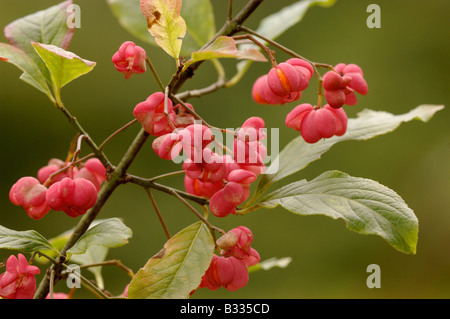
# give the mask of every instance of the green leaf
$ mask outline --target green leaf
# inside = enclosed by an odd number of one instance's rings
[[[60,254],[56,253],[62,250],[72,233],[72,231],[67,231],[62,234],[52,238],[48,239],[48,242],[56,249],[57,252],[56,252],[52,250],[46,249],[48,250],[41,250],[42,253],[49,257],[54,258]],[[35,256],[35,260],[42,264],[47,264],[51,261],[50,260],[43,256]]]
[[[137,272],[131,282],[128,291],[128,297],[132,299],[153,299],[158,298],[175,299],[188,298],[190,293],[199,286],[202,277],[208,268],[210,264],[215,246],[214,240],[210,231],[203,222],[197,222],[185,228],[168,240],[160,252],[148,260],[144,267]]]
[[[257,50],[251,48],[243,50],[238,50],[234,39],[230,37],[224,36],[220,36],[209,46],[204,49],[199,51],[193,52],[190,60],[185,63],[184,68],[186,68],[193,63],[204,60],[222,58],[249,59],[250,60],[263,62],[267,60],[263,54]]]
[[[271,209],[279,205],[293,213],[301,215],[324,215],[336,219],[343,219],[348,229],[361,234],[377,235],[383,238],[394,248],[404,253],[415,254],[418,237],[418,221],[413,212],[399,195],[392,190],[372,180],[368,179],[353,177],[338,171],[328,171],[311,181],[302,180],[285,186],[271,193],[261,200],[258,206]]]
[[[215,22],[213,9],[210,0],[191,0],[183,2],[180,15],[184,18],[186,25],[186,32],[181,49],[181,54],[187,56],[207,43],[211,37],[215,34]],[[121,26],[131,34],[141,41],[148,43],[152,45],[156,45],[155,39],[149,34],[146,19],[143,15],[140,9],[140,0],[107,0],[113,14],[118,20]]]
[[[119,247],[128,243],[128,239],[132,236],[132,231],[118,218],[112,218],[101,222],[90,228],[84,233],[73,247],[68,250],[68,253],[75,254],[81,254],[86,252],[89,247],[97,245],[110,248]]]
[[[0,225],[0,249],[4,249],[17,250],[26,253],[31,253],[45,250],[49,250],[59,253],[47,240],[47,239],[37,232],[33,230],[22,231],[18,231],[12,230]]]
[[[45,63],[51,74],[51,80],[56,90],[55,95],[64,86],[80,76],[90,72],[95,67],[96,63],[81,58],[75,54],[53,45],[49,45],[33,42],[32,44],[36,51]]]
[[[248,268],[248,272],[251,273],[260,270],[264,270],[266,271],[276,267],[281,268],[285,268],[291,263],[292,259],[291,257],[277,258],[274,257],[269,259],[262,261],[255,265],[251,266]]]
[[[182,54],[188,55],[199,49],[209,41],[213,37],[216,32],[214,12],[210,0],[191,0],[182,2],[181,15],[186,21],[187,31],[185,38],[183,39]]]
[[[0,60],[8,62],[14,65],[24,72],[19,78],[36,88],[50,97],[52,96],[51,91],[47,84],[46,79],[37,65],[32,58],[31,58],[22,50],[9,44],[4,43],[0,43]]]
[[[268,16],[261,20],[256,32],[268,38],[273,40],[280,36],[286,31],[301,21],[308,10],[310,8],[316,5],[319,5],[325,7],[329,7],[333,5],[337,0],[303,0],[294,3],[281,9],[281,10]]]
[[[71,256],[70,261],[82,265],[94,264],[99,263],[105,261],[107,255],[109,250],[109,248],[102,246],[94,245],[96,246],[91,246],[82,254],[75,254]],[[104,282],[102,272],[103,266],[96,266],[87,268],[90,272],[94,274],[96,281],[97,285],[100,289],[104,289]]]
[[[140,9],[140,0],[107,0],[110,8],[113,14],[118,20],[121,26],[127,31],[138,39],[149,44],[156,45],[154,38],[149,34],[146,19],[143,15]]]
[[[156,43],[165,51],[174,58],[178,60],[182,44],[182,40],[186,33],[186,23],[180,14],[181,8],[181,0],[140,0],[140,6],[141,10],[147,21],[148,29],[151,35],[155,37]]]
[[[67,49],[73,36],[74,29],[68,27],[67,20],[70,14],[67,9],[73,2],[69,0],[56,5],[44,10],[32,14],[14,21],[5,27],[4,32],[7,39],[12,45],[19,48],[32,58],[39,68],[46,79],[50,82],[50,76],[43,62],[36,53],[30,42],[38,42],[53,45]]]
[[[407,113],[399,115],[394,115],[390,113],[382,111],[364,110],[358,114],[357,118],[349,119],[348,122],[347,132],[342,136],[337,136],[327,139],[323,139],[316,143],[312,144],[306,143],[300,135],[285,146],[276,159],[272,161],[276,165],[266,171],[270,172],[273,169],[273,173],[264,175],[260,181],[257,188],[259,194],[263,193],[271,184],[285,177],[295,173],[303,169],[310,163],[318,159],[336,143],[348,140],[366,140],[395,130],[401,123],[413,120],[419,120],[426,122],[431,119],[436,112],[443,109],[444,105],[421,105]]]

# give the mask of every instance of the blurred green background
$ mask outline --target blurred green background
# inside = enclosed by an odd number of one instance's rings
[[[450,42],[449,1],[389,0],[339,0],[330,8],[312,7],[302,21],[279,38],[279,42],[311,60],[326,63],[357,63],[363,68],[369,87],[369,95],[359,98],[359,104],[345,108],[350,118],[364,108],[387,111],[396,114],[404,113],[420,104],[445,104],[447,108],[437,113],[429,123],[415,121],[404,124],[394,132],[365,142],[346,142],[335,146],[319,160],[275,186],[299,179],[312,179],[326,170],[337,169],[354,176],[374,179],[396,191],[414,211],[419,220],[419,240],[416,256],[398,252],[379,237],[359,235],[346,229],[344,223],[320,216],[300,217],[279,208],[272,210],[259,210],[245,216],[232,216],[222,219],[212,217],[210,222],[224,229],[245,225],[254,232],[254,245],[263,259],[291,256],[293,261],[287,268],[251,273],[249,285],[235,292],[199,290],[192,298],[450,298],[450,101],[449,96]],[[78,220],[70,218],[61,212],[51,212],[39,221],[32,220],[19,208],[9,202],[8,193],[12,184],[22,176],[32,176],[53,157],[64,159],[74,132],[61,113],[55,109],[44,95],[19,79],[20,71],[10,64],[0,63],[0,130],[1,134],[0,171],[0,225],[17,230],[35,229],[49,239],[75,226]],[[81,8],[81,28],[76,30],[69,50],[97,63],[94,71],[63,88],[63,102],[98,143],[131,119],[134,106],[159,88],[149,72],[126,80],[114,68],[110,58],[123,41],[132,40],[146,49],[165,84],[174,71],[174,63],[162,50],[136,40],[119,25],[104,0],[76,0]],[[98,218],[121,217],[134,233],[128,245],[109,251],[108,259],[118,259],[135,271],[163,247],[165,237],[148,198],[143,190],[133,185],[119,187],[106,204]],[[281,147],[297,136],[297,132],[284,127],[285,116],[296,104],[281,106],[256,105],[252,100],[250,92],[254,79],[269,70],[269,64],[255,63],[238,86],[190,101],[207,121],[219,127],[239,127],[249,116],[262,116],[268,127],[280,127]],[[170,196],[155,192],[156,198],[172,235],[197,220],[194,215]],[[2,28],[13,20],[55,4],[60,1],[0,0],[0,24]],[[147,177],[179,169],[178,165],[156,158],[148,142],[129,171]],[[114,139],[106,148],[107,155],[116,164],[140,127],[133,126]],[[106,289],[119,295],[130,279],[123,271],[115,267],[104,267]],[[245,25],[255,30],[260,19],[295,1],[289,0],[266,0]],[[216,75],[210,64],[205,63],[184,88],[200,88],[215,81]],[[371,2],[381,6],[381,30],[366,27],[367,7]],[[366,267],[373,263],[381,266],[381,289],[368,289]],[[226,16],[226,0],[211,0],[215,10],[217,27],[221,25]],[[312,85],[301,100],[315,104],[316,86]],[[182,177],[172,177],[164,182],[182,189]],[[234,62],[224,61],[228,77],[234,74]],[[91,297],[81,288],[74,297]],[[0,251],[0,260],[4,260],[12,252]],[[64,283],[56,285],[56,291],[66,291]],[[281,61],[289,57],[278,51],[277,58]],[[236,11],[247,1],[235,1]],[[7,41],[1,33],[0,42]]]

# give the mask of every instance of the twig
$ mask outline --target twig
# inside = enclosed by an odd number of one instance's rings
[[[166,225],[159,209],[152,193],[150,188],[147,188],[145,189],[147,193],[148,194],[156,212],[164,231],[168,239],[172,238],[171,237],[170,233]]]
[[[108,266],[110,265],[117,266],[127,272],[127,273],[132,279],[134,276],[134,274],[132,270],[124,265],[118,260],[107,260],[109,261],[105,261],[96,263],[81,265],[80,264],[80,269],[85,268],[95,267],[100,266]]]
[[[252,35],[248,34],[243,34],[245,35],[240,35],[234,36],[232,37],[236,40],[243,39],[247,39],[249,40],[258,46],[264,51],[265,51],[271,62],[273,67],[277,67],[277,63],[274,57],[274,52],[266,46],[254,38]]]
[[[133,175],[127,174],[121,182],[125,183],[129,182],[141,186],[145,188],[150,188],[164,192],[168,194],[173,194],[171,193],[175,190],[171,187],[154,182],[152,179],[147,179]],[[184,198],[191,200],[201,205],[206,205],[210,202],[207,198],[201,197],[184,192],[180,190],[176,190],[177,193]]]
[[[133,124],[137,122],[137,119],[134,119],[132,120],[117,130],[109,136],[100,144],[99,149],[99,150],[103,150],[104,146],[114,137],[118,134],[123,131],[127,128],[131,126]]]
[[[171,190],[171,194],[178,198],[181,202],[193,212],[202,222],[206,224],[211,231],[216,230],[223,234],[225,234],[225,232],[224,230],[214,226],[207,221],[194,207],[181,196],[180,196],[176,190],[172,189]]]
[[[95,204],[81,219],[66,244],[60,252],[61,256],[60,256],[58,265],[52,265],[51,270],[55,270],[56,274],[60,273],[64,268],[65,256],[67,252],[87,230],[97,216],[104,205],[115,189],[122,183],[122,179],[125,175],[127,170],[144,144],[148,137],[148,134],[142,128],[130,146],[118,165],[111,174],[110,178],[102,187],[98,194],[97,202]],[[49,290],[49,278],[45,275],[38,287],[34,297],[36,299],[41,299],[45,298]]]
[[[177,175],[183,174],[186,172],[183,170],[178,170],[180,171],[176,171],[163,174],[153,177],[148,179],[148,181],[155,181],[160,179]]]
[[[106,156],[99,148],[89,135],[80,124],[77,119],[78,118],[74,117],[62,104],[57,106],[60,110],[68,120],[71,125],[75,128],[77,132],[86,136],[86,142],[88,145],[103,164],[106,167],[112,167],[112,165]]]

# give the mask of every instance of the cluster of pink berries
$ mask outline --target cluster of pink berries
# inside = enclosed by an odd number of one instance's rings
[[[211,290],[216,290],[223,287],[231,291],[234,291],[245,286],[248,282],[249,278],[248,273],[248,267],[255,265],[260,261],[260,257],[258,253],[251,245],[253,238],[253,233],[246,227],[240,226],[231,230],[217,240],[216,243],[220,250],[220,255],[214,255],[210,265],[203,277],[199,288],[207,288]]]
[[[58,159],[51,159],[48,164],[40,169],[37,174],[37,178],[29,176],[20,178],[11,188],[9,195],[10,200],[14,205],[21,206],[32,219],[39,219],[46,215],[51,209],[58,211],[63,211],[68,215],[72,217],[76,217],[83,214],[94,205],[97,199],[97,194],[100,189],[101,185],[106,179],[106,170],[102,163],[96,158],[92,158],[83,163],[80,167],[72,167],[71,163],[64,162]]]
[[[183,152],[186,156],[183,163],[185,174],[184,184],[187,192],[194,195],[210,198],[210,209],[215,216],[222,217],[235,213],[236,207],[244,202],[249,196],[249,188],[251,183],[255,181],[258,175],[264,172],[265,166],[264,161],[267,151],[262,141],[266,136],[264,132],[264,121],[258,117],[252,117],[246,120],[240,129],[235,132],[233,154],[219,155],[209,147],[214,140],[214,135],[210,128],[202,124],[195,123],[195,118],[185,110],[185,106],[194,109],[191,104],[173,106],[173,102],[165,97],[162,92],[156,92],[151,95],[143,102],[136,105],[133,112],[134,116],[141,124],[145,131],[156,137],[152,143],[152,147],[156,154],[163,159],[172,160]]]
[[[6,272],[0,274],[0,297],[6,299],[32,299],[36,290],[36,282],[35,275],[39,274],[41,270],[37,267],[29,264],[25,256],[19,253],[18,258],[12,255],[6,260]]]
[[[368,87],[360,67],[355,64],[347,64],[340,63],[334,67],[334,71],[329,71],[324,75],[322,84],[325,98],[328,103],[322,107],[315,107],[306,103],[297,106],[286,116],[285,125],[299,131],[306,142],[315,143],[324,138],[329,138],[333,136],[341,136],[346,133],[348,119],[342,105],[355,105],[357,101],[355,92],[364,95],[368,93]],[[271,69],[269,73],[258,78],[253,85],[252,94],[254,101],[260,104],[285,104],[299,99],[303,90],[308,86],[309,80],[313,77],[314,70],[311,64],[301,59],[294,58],[279,64]]]

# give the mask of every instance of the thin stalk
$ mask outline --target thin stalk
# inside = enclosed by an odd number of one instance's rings
[[[147,56],[145,60],[146,60],[146,63],[149,67],[154,76],[157,83],[161,90],[162,91],[166,90],[165,89],[165,87],[160,78],[158,74],[149,57]]]
[[[75,116],[74,116],[66,109],[62,103],[61,101],[59,105],[58,106],[58,107],[66,118],[67,118],[69,122],[75,129],[75,130],[81,134],[86,136],[86,142],[88,145],[92,150],[96,156],[102,162],[105,167],[112,167],[112,165],[106,156],[99,148],[93,140],[80,124]]]
[[[117,130],[109,136],[100,144],[99,149],[99,150],[103,150],[104,146],[114,137],[124,130],[129,127],[133,124],[137,122],[137,119],[134,119],[132,120]]]
[[[146,191],[152,203],[159,220],[168,239],[172,238],[165,223],[161,213],[158,207],[154,197],[152,193],[150,188],[146,188]]]
[[[171,194],[178,198],[181,202],[193,212],[202,222],[206,224],[211,231],[216,230],[223,234],[225,234],[225,232],[224,230],[214,226],[211,224],[188,202],[173,189],[171,190]]]
[[[111,266],[109,265],[117,266],[122,269],[132,278],[134,277],[134,272],[129,268],[124,265],[118,260],[110,260],[106,261],[95,263],[80,265],[80,269],[85,268],[95,267],[100,266]]]
[[[148,181],[155,181],[164,178],[179,175],[183,174],[186,172],[183,170],[178,170],[180,171],[176,171],[163,174],[153,177],[148,179]]]

